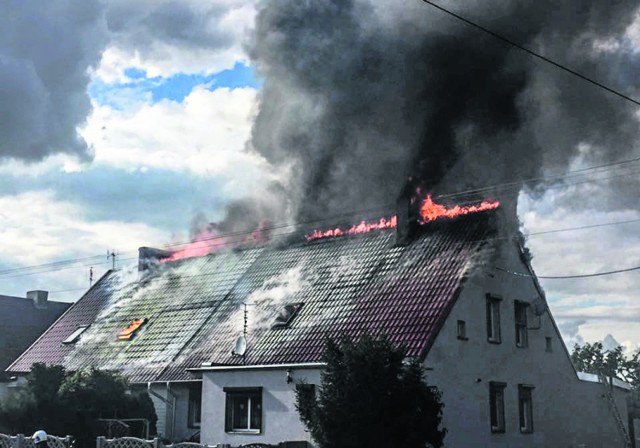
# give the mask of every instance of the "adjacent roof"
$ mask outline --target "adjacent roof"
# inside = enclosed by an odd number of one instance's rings
[[[67,303],[47,301],[47,308],[40,309],[35,307],[33,300],[25,298],[0,295],[0,379],[2,379],[4,370],[24,352],[64,311],[68,309],[71,304]]]
[[[387,334],[393,342],[405,344],[411,357],[425,355],[456,298],[462,281],[492,233],[494,212],[483,212],[451,220],[433,222],[421,229],[421,234],[405,246],[397,246],[394,230],[383,230],[361,235],[319,239],[307,243],[304,239],[284,245],[230,250],[203,257],[168,263],[139,280],[137,270],[110,271],[90,290],[8,370],[26,372],[34,362],[62,363],[71,370],[86,366],[120,370],[134,382],[175,381],[194,379],[186,370],[210,361],[214,365],[299,363],[320,361],[326,337],[345,335],[356,337],[366,331]],[[118,340],[116,335],[134,319],[149,319],[129,342]],[[243,332],[245,307],[247,303],[247,348],[245,358],[233,357],[234,342]],[[303,303],[285,328],[271,328],[286,305]],[[91,325],[75,345],[61,343],[81,325]]]

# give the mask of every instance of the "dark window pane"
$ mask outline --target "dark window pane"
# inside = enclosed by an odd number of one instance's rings
[[[261,395],[251,395],[251,424],[250,428],[258,430],[261,429],[262,414],[262,410]]]
[[[233,399],[233,429],[248,429],[248,397],[245,395],[236,395]]]

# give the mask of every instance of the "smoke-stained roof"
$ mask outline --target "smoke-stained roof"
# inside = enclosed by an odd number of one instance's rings
[[[233,250],[165,264],[139,281],[137,271],[111,271],[90,290],[35,344],[10,367],[9,371],[26,372],[34,362],[61,363],[71,370],[86,366],[120,370],[134,382],[189,380],[192,376],[185,369],[199,366],[204,362],[226,365],[243,364],[275,364],[319,361],[326,337],[346,334],[355,337],[366,331],[387,334],[393,342],[406,344],[409,356],[424,356],[454,302],[464,276],[492,232],[494,212],[484,212],[452,220],[445,220],[425,226],[419,236],[405,246],[397,246],[393,230],[374,231],[368,234],[298,242],[293,244]],[[303,303],[286,328],[271,328],[286,304]],[[245,302],[247,321],[247,351],[244,359],[233,356],[234,340],[243,333]],[[130,342],[118,340],[116,335],[133,320],[148,318]],[[81,325],[91,325],[76,344],[61,343]]]

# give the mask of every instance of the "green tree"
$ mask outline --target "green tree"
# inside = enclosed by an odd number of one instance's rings
[[[586,343],[582,346],[575,344],[571,354],[571,358],[576,370],[594,374],[601,372],[610,377],[616,377],[626,382],[632,387],[632,391],[628,398],[628,403],[629,413],[636,418],[640,418],[640,351],[630,357],[626,357],[622,351],[622,347],[618,347],[612,350],[604,351],[602,343],[597,342],[592,344]]]
[[[27,387],[0,404],[0,421],[5,432],[30,434],[39,429],[45,429],[49,434],[64,435],[69,434],[74,436],[80,448],[95,446],[95,439],[102,431],[98,418],[146,418],[155,426],[156,417],[153,405],[146,391],[132,391],[126,379],[118,373],[89,368],[70,373],[66,372],[62,366],[46,366],[42,364],[35,364],[27,378]]]
[[[347,338],[336,341],[331,339],[327,341],[323,357],[326,366],[321,375],[321,384],[317,398],[312,389],[303,385],[297,388],[296,405],[302,421],[321,448],[370,448],[396,446],[405,448],[442,447],[446,430],[440,428],[443,407],[440,394],[435,388],[428,386],[424,379],[424,369],[417,359],[407,359],[405,347],[396,347],[385,337],[375,337],[364,335],[357,343]]]

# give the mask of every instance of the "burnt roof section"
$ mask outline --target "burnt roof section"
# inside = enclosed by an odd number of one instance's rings
[[[46,308],[37,308],[32,300],[26,298],[0,295],[0,380],[4,378],[4,370],[13,362],[57,319],[68,309],[71,303],[47,301]]]
[[[137,269],[109,272],[90,290],[8,370],[26,373],[34,362],[61,363],[72,370],[85,366],[120,370],[133,382],[176,381],[193,379],[186,369],[200,366],[204,362],[223,365],[300,363],[320,361],[325,338],[346,335],[356,338],[364,332],[387,334],[393,342],[406,345],[410,356],[424,357],[456,298],[460,285],[472,262],[493,232],[493,212],[483,212],[454,219],[431,222],[408,245],[396,245],[394,230],[374,231],[366,234],[305,241],[283,247],[263,247],[226,251],[202,257],[164,264],[139,280]],[[284,306],[293,303],[304,303],[286,328],[271,329],[272,324]],[[132,341],[117,341],[117,333],[140,315],[149,319]],[[243,333],[245,303],[247,303],[247,350],[244,358],[233,357],[234,340]],[[61,344],[78,326],[92,324],[76,344]]]

